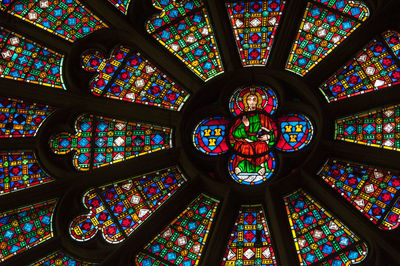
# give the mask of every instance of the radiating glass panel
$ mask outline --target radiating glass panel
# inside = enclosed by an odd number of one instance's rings
[[[112,4],[120,11],[126,15],[128,11],[128,10],[131,0],[107,0]]]
[[[64,252],[60,251],[58,251],[54,253],[49,255],[30,265],[31,266],[59,266],[63,265],[68,266],[82,266],[97,265],[97,263],[90,263],[82,261],[83,260],[76,259],[68,255]]]

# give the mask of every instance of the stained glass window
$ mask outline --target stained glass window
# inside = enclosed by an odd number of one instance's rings
[[[66,40],[73,42],[85,36],[94,31],[109,27],[104,23],[88,9],[77,0],[57,0],[53,1],[47,0],[5,0],[0,3],[0,9],[10,14],[34,25]]]
[[[366,5],[360,1],[334,0],[320,0],[308,2],[298,34],[293,45],[292,50],[287,63],[286,69],[302,76],[304,76],[320,62],[340,44],[352,34],[369,16],[369,11]]]
[[[61,251],[58,251],[30,265],[31,266],[58,266],[62,265],[69,266],[82,266],[97,265],[93,263],[88,263],[74,258]]]
[[[358,95],[380,89],[400,83],[400,69],[395,58],[395,52],[388,43],[397,44],[400,40],[397,32],[391,31],[386,31],[380,36],[372,41],[361,51],[357,55],[357,56],[348,63],[326,82],[320,89],[328,101],[330,102]],[[385,42],[385,36],[391,36]]]
[[[289,115],[281,117],[278,119],[281,129],[281,136],[277,144],[277,149],[287,152],[293,152],[302,149],[309,144],[312,139],[313,135],[313,126],[309,119],[303,115],[299,114],[289,114]]]
[[[142,223],[168,199],[173,195],[186,180],[177,168],[171,168],[148,174],[144,176],[140,176],[117,182],[100,188],[92,189],[85,193],[83,200],[85,207],[91,211],[87,214],[81,215],[74,219],[70,227],[70,231],[72,238],[78,241],[86,241],[94,237],[99,230],[102,231],[103,238],[109,243],[116,244],[126,239]]]
[[[270,0],[266,1],[258,1],[250,2],[240,1],[230,2],[226,4],[228,13],[242,62],[243,66],[262,65],[266,64],[282,14],[285,4],[285,0]]]
[[[136,263],[141,266],[152,265],[198,265],[205,245],[207,240],[216,210],[218,206],[218,201],[214,199],[202,194],[191,203],[180,215],[146,246],[136,257]]]
[[[180,3],[170,0],[152,0],[154,7],[160,10],[163,15],[156,15],[147,22],[147,31],[168,50],[182,61],[190,69],[197,75],[204,80],[208,80],[217,75],[223,73],[223,69],[213,32],[206,9],[202,0],[190,0]]]
[[[64,56],[58,53],[40,45],[16,33],[0,27],[0,46],[1,50],[0,65],[0,77],[33,83],[48,86],[65,89],[61,74],[61,69],[63,62]]]
[[[35,136],[39,128],[43,123],[47,117],[51,115],[55,108],[49,106],[18,100],[8,98],[0,97],[0,138],[13,137],[31,137]]]
[[[358,263],[365,259],[367,252],[367,245],[362,241],[340,221],[324,208],[309,195],[300,189],[295,192],[285,197],[284,199],[291,228],[299,260],[301,265],[308,265],[316,263],[326,266],[331,265],[348,265]]]
[[[221,117],[211,117],[200,122],[197,126],[193,133],[193,142],[197,150],[198,150],[208,155],[218,155],[226,153],[229,149],[225,137],[229,121]]]
[[[85,171],[119,162],[161,150],[170,148],[172,146],[171,141],[171,129],[152,125],[135,123],[123,121],[91,115],[82,115],[77,118],[75,125],[76,135],[70,133],[64,132],[54,136],[50,141],[50,148],[57,154],[66,154],[74,150],[73,166],[80,171]]]
[[[274,91],[266,86],[254,86],[241,88],[237,89],[232,95],[229,104],[229,108],[232,114],[236,116],[246,112],[257,111],[264,111],[271,115],[275,113],[278,107],[278,100],[276,95]]]
[[[92,50],[85,52],[82,56],[82,66],[86,71],[98,73],[91,82],[90,86],[91,92],[95,95],[132,102],[161,107],[174,110],[180,110],[183,104],[189,96],[187,92],[178,86],[139,53],[126,46],[121,46],[114,49],[110,58],[105,58],[103,54],[97,51]]]
[[[21,208],[16,210],[4,212],[0,214],[0,261],[4,261],[30,248],[32,248],[48,240],[53,237],[52,220],[54,210],[56,202],[56,200],[52,200],[45,202],[36,204]]]
[[[399,174],[383,169],[379,169],[364,165],[337,160],[329,159],[320,172],[319,175],[343,197],[375,224],[381,228],[388,230],[395,229],[400,223],[399,219],[400,209],[392,206],[399,201],[398,192],[400,188],[400,179]],[[390,217],[391,223],[385,220],[385,219],[391,211],[396,215],[397,212],[397,217]]]
[[[44,183],[50,182],[53,180],[42,168],[33,152],[26,151],[24,152],[0,152],[0,195],[9,193],[40,185]]]
[[[384,108],[376,109],[336,120],[336,124],[335,139],[375,147],[398,151],[400,147],[400,117],[400,107],[397,105]]]
[[[261,205],[254,205],[252,206],[242,206],[239,212],[239,215],[236,221],[228,243],[228,246],[223,259],[222,265],[263,265],[268,266],[277,265],[274,250],[272,246],[271,239],[266,219]]]
[[[126,14],[127,14],[129,6],[131,0],[107,0],[111,3],[119,10],[123,13]]]
[[[257,185],[265,182],[272,177],[276,167],[276,162],[273,151],[267,155],[255,157],[245,157],[234,153],[228,163],[228,170],[233,180],[241,184],[248,185]]]

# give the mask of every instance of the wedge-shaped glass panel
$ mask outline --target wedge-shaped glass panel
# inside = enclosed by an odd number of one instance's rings
[[[128,10],[131,0],[107,0],[112,4],[120,11],[126,15],[128,11]]]
[[[74,258],[61,251],[59,251],[47,256],[32,264],[29,266],[58,266],[62,265],[69,266],[81,266],[98,265],[95,263],[90,263],[77,259]]]
[[[285,203],[291,229],[299,259],[300,265],[308,265],[315,264],[327,266],[330,265],[348,265],[358,263],[365,259],[367,254],[367,246],[352,232],[339,220],[301,189],[283,198]]]
[[[217,207],[219,203],[214,199],[202,194],[197,198],[168,226],[137,254],[135,261],[137,265],[143,266],[150,265],[198,265],[206,243]]]

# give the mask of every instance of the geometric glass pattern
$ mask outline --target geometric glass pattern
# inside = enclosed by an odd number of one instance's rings
[[[34,137],[45,119],[53,113],[54,108],[46,105],[37,104],[24,101],[20,100],[8,99],[0,96],[0,138],[13,137]]]
[[[219,74],[223,73],[223,69],[218,50],[205,6],[202,0],[190,0],[182,2],[183,3],[170,0],[152,0],[153,6],[161,11],[161,15],[155,15],[146,23],[147,31],[154,38],[180,60],[199,77],[206,81]]]
[[[127,14],[129,5],[131,0],[107,0],[112,4],[119,10],[126,15]]]
[[[56,204],[56,200],[52,200],[41,203],[35,204],[18,209],[2,213],[0,213],[0,262],[8,259],[13,256],[38,245],[53,237],[52,221],[54,209]]]
[[[313,136],[313,126],[310,120],[305,116],[298,114],[290,114],[279,118],[278,121],[280,123],[281,129],[282,134],[277,144],[277,149],[282,151],[289,152],[293,152],[302,149],[309,144]]]
[[[269,0],[267,1],[259,1],[247,2],[241,1],[226,3],[226,6],[242,62],[243,66],[248,66],[265,65],[268,59],[269,53],[272,46],[285,4],[285,0]]]
[[[110,58],[106,58],[101,52],[92,50],[86,51],[82,56],[82,68],[89,72],[97,73],[90,83],[91,94],[110,98],[160,107],[179,111],[188,97],[188,93],[177,85],[139,53],[126,46],[120,46],[113,50]]]
[[[62,265],[69,266],[82,266],[97,265],[94,263],[88,263],[74,258],[61,251],[57,251],[57,252],[45,257],[34,263],[29,266],[58,266]]]
[[[144,248],[136,257],[136,265],[144,266],[151,265],[182,265],[186,266],[193,265],[198,265],[201,258],[202,252],[206,243],[216,210],[218,206],[218,201],[203,194],[201,194],[169,225]]]
[[[316,1],[309,1],[295,41],[292,46],[292,50],[287,62],[286,69],[299,75],[304,76],[356,30],[369,16],[369,11],[364,3],[345,0],[320,0]]]
[[[310,196],[301,189],[300,189],[284,198],[287,212],[291,229],[299,259],[300,265],[309,265],[313,264],[324,265],[348,265],[360,262],[366,258],[367,252],[367,245],[363,242],[340,221],[324,208]]]
[[[400,223],[399,217],[400,209],[394,205],[399,202],[400,179],[399,174],[383,169],[379,169],[364,165],[329,159],[321,170],[319,174],[324,180],[344,198],[348,201],[366,217],[382,229],[387,230],[391,230],[397,228]]]
[[[147,154],[172,147],[171,138],[172,133],[170,128],[160,127],[147,124],[142,124],[117,120],[88,114],[85,114],[78,117],[75,123],[75,127],[76,135],[66,132],[59,133],[51,138],[50,143],[51,149],[54,153],[64,155],[74,150],[73,164],[76,169],[80,171],[86,171],[130,159]]]
[[[239,215],[235,223],[222,264],[223,265],[263,265],[268,266],[277,265],[266,219],[261,205],[254,205],[250,206],[242,206],[239,212]]]
[[[193,142],[196,149],[208,155],[218,155],[226,153],[229,149],[229,148],[226,142],[225,136],[229,121],[221,117],[211,117],[202,121],[198,124],[193,132]]]
[[[81,38],[94,31],[109,27],[104,23],[89,10],[85,7],[77,0],[58,0],[54,1],[44,0],[3,0],[0,4],[0,10],[4,11],[18,18],[23,20],[64,39],[73,42]]]
[[[364,112],[356,115],[350,116],[336,120],[335,131],[335,139],[379,148],[400,151],[400,106],[396,105],[388,107],[372,110],[368,112]]]
[[[41,167],[34,153],[29,151],[23,152],[0,152],[0,195],[2,195],[36,186],[46,183],[50,182],[53,180]]]
[[[142,176],[138,176],[101,187],[92,189],[86,192],[83,198],[83,205],[91,211],[74,219],[70,226],[70,233],[73,239],[83,242],[93,238],[100,229],[104,239],[108,242],[114,244],[122,242],[131,234],[156,210],[177,191],[186,180],[177,168],[171,169],[165,169]]]
[[[326,82],[319,88],[329,102],[343,99],[354,96],[395,85],[400,83],[400,69],[396,61],[395,51],[391,47],[385,40],[385,36],[390,36],[388,42],[392,44],[398,44],[400,40],[397,32],[391,31],[386,31],[368,44],[362,51],[358,52],[357,56],[350,61]]]
[[[65,89],[61,74],[64,56],[54,51],[40,45],[16,33],[0,27],[0,46],[1,50],[0,63],[0,77],[42,85]]]

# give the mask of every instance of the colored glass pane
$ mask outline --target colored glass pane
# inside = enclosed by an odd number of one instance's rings
[[[152,0],[154,7],[161,10],[161,14],[153,17],[147,22],[147,31],[168,50],[186,64],[186,66],[202,79],[207,80],[219,74],[223,73],[223,69],[218,50],[205,6],[202,0],[190,0],[181,2],[170,0]]]
[[[400,224],[398,215],[393,224],[381,224],[385,217],[391,210],[392,205],[399,201],[398,192],[400,188],[400,178],[398,174],[384,169],[377,169],[369,166],[330,159],[326,163],[320,172],[319,175],[343,197],[375,224],[381,228],[390,230],[395,228]]]
[[[105,166],[161,150],[170,148],[172,146],[171,139],[171,129],[147,124],[142,124],[117,120],[88,114],[78,116],[75,125],[76,135],[66,132],[64,132],[52,137],[50,144],[52,151],[58,154],[65,154],[74,151],[73,164],[77,170],[84,171]]]
[[[278,100],[276,95],[273,90],[265,86],[252,86],[250,87],[240,88],[235,91],[232,95],[229,104],[229,108],[231,112],[234,116],[238,116],[244,112],[259,111],[264,111],[271,115],[275,113],[278,107]]]
[[[76,259],[72,257],[61,251],[58,251],[30,265],[31,266],[58,266],[62,265],[69,266],[83,266],[96,265],[95,263],[91,263],[83,262],[82,260]]]
[[[235,37],[243,66],[261,65],[265,65],[269,55],[282,14],[283,8],[284,10],[285,1],[281,0],[270,0],[266,1],[255,1],[251,2],[239,1],[231,2],[226,4],[231,24]]]
[[[83,200],[84,206],[91,211],[74,219],[70,227],[70,231],[72,238],[78,241],[86,241],[94,237],[100,229],[104,239],[108,242],[116,244],[124,240],[135,230],[156,210],[167,200],[173,195],[186,180],[177,168],[173,168],[154,172],[144,176],[140,176],[117,182],[103,187],[92,189],[85,193]]]
[[[32,248],[48,240],[53,237],[52,226],[52,220],[54,209],[56,204],[56,200],[53,200],[32,205],[15,210],[6,212],[0,214],[0,261],[4,261],[30,248]]]
[[[136,257],[136,264],[141,266],[152,265],[198,265],[205,245],[206,243],[216,210],[219,204],[217,200],[204,195],[200,195],[169,225],[144,248]]]
[[[131,0],[107,0],[111,3],[119,10],[122,12],[122,13],[127,14],[129,5]]]
[[[239,212],[239,215],[235,223],[223,260],[222,265],[259,265],[268,266],[277,265],[275,258],[275,253],[272,246],[271,239],[266,219],[261,205],[256,205],[252,206],[242,206]]]
[[[0,195],[5,194],[12,192],[17,191],[47,183],[53,180],[41,167],[33,152],[0,152]]]
[[[399,57],[400,55],[400,41],[399,32],[390,30],[382,34],[387,44],[395,54],[395,56]]]
[[[273,119],[266,114],[258,113],[251,113],[237,118],[232,125],[229,134],[229,142],[236,153],[246,156],[261,155],[265,154],[276,144],[276,140],[278,136],[277,126]]]
[[[337,10],[340,11],[345,14],[349,15],[362,21],[365,21],[369,16],[369,10],[367,6],[362,2],[361,1],[343,0],[315,0],[315,1],[323,4],[329,7]]]
[[[353,19],[343,15],[342,13],[335,13],[325,7],[309,2],[302,20],[298,34],[292,48],[292,50],[287,63],[286,69],[302,76],[306,74],[320,62],[359,27],[362,22],[355,18]]]
[[[51,33],[67,40],[73,42],[97,30],[108,27],[105,23],[104,23],[88,9],[77,0],[59,0],[55,1],[45,0],[4,0],[1,5],[1,9],[8,13]]]
[[[82,66],[86,71],[99,73],[91,80],[90,88],[92,93],[97,96],[101,96],[125,101],[138,103],[160,107],[175,110],[180,110],[186,100],[189,96],[187,92],[176,85],[173,81],[137,52],[134,52],[130,47],[123,46],[114,49],[110,58],[105,58],[103,54],[97,51],[87,51],[82,56]]]
[[[358,95],[380,89],[400,83],[400,69],[388,48],[380,38],[371,42],[352,60],[342,68],[324,84],[322,85],[320,89],[328,101],[330,102]],[[390,33],[388,32],[384,33],[384,35]]]
[[[266,155],[258,157],[243,157],[239,155],[234,154],[229,161],[228,165],[228,169],[231,176],[235,181],[241,184],[248,185],[257,185],[266,182],[273,174],[275,170],[276,166],[275,157],[273,152]]]
[[[301,265],[310,265],[316,263],[319,265],[328,265],[328,260],[333,258],[341,263],[335,265],[348,265],[358,263],[366,258],[367,252],[367,245],[363,242],[340,221],[318,203],[309,195],[300,189],[284,198],[288,216],[299,260]]]
[[[400,107],[396,105],[385,108],[376,109],[336,120],[335,131],[335,139],[375,147],[399,151],[400,149]]]
[[[312,139],[313,135],[313,126],[310,120],[306,116],[298,114],[289,114],[289,115],[281,117],[278,119],[281,129],[281,135],[279,140],[277,144],[277,149],[286,152],[293,152],[302,149],[310,143]]]
[[[35,136],[39,128],[45,120],[53,112],[54,108],[49,106],[12,99],[0,97],[0,138],[11,137],[31,137]]]
[[[226,142],[225,136],[229,122],[229,121],[224,118],[220,117],[211,117],[200,122],[195,129],[193,135],[193,142],[197,150],[209,155],[218,155],[226,153],[229,149],[229,148]]]
[[[64,56],[58,53],[40,45],[16,33],[0,27],[0,46],[1,50],[0,65],[0,77],[37,84],[59,88],[65,88],[62,79],[61,72]]]

